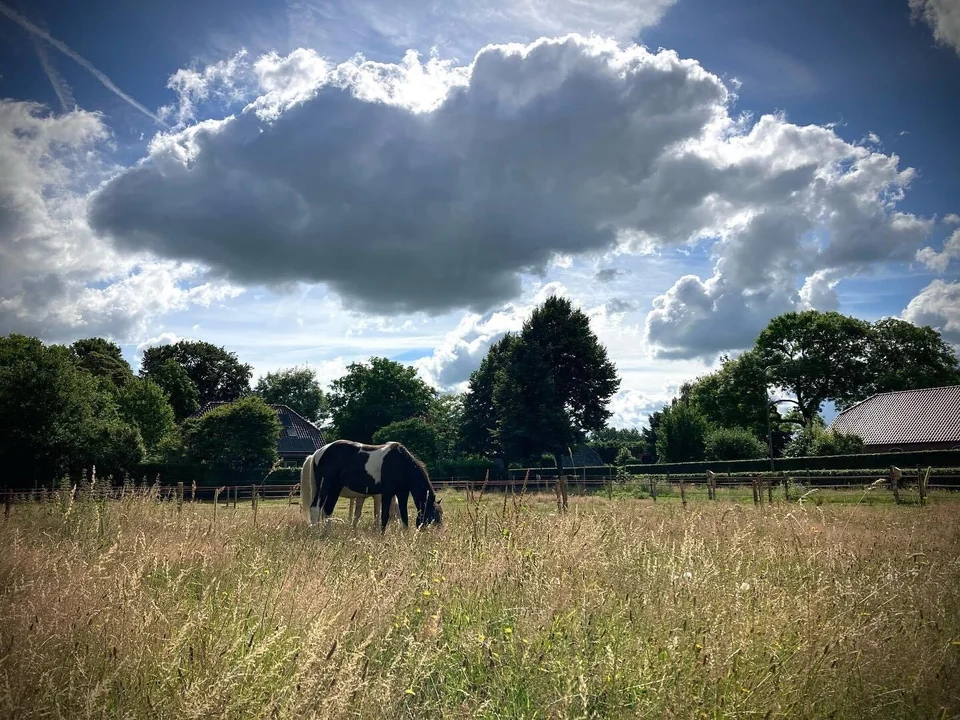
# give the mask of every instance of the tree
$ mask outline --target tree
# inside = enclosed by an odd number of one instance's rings
[[[574,309],[569,299],[552,296],[534,310],[525,322],[518,338],[509,349],[501,368],[495,375],[493,399],[499,418],[498,434],[505,451],[527,457],[544,452],[553,452],[558,465],[569,446],[584,440],[588,432],[602,430],[611,414],[607,406],[620,384],[615,365],[609,360],[606,350],[591,330],[589,319],[580,309]]]
[[[152,381],[163,390],[168,401],[173,409],[175,420],[180,423],[199,409],[199,394],[195,384],[186,371],[176,360],[171,358],[154,365],[148,372],[141,369],[141,376]]]
[[[239,361],[234,353],[204,341],[189,341],[183,340],[174,344],[148,348],[144,353],[141,365],[141,375],[152,376],[167,360],[174,360],[184,369],[196,387],[200,406],[216,401],[231,402],[250,392],[249,382],[252,374],[251,366]]]
[[[275,411],[256,395],[249,395],[235,401],[215,408],[198,417],[191,417],[184,422],[182,432],[184,448],[187,456],[194,461],[216,467],[238,470],[273,466],[278,457],[277,442],[282,428]]]
[[[377,430],[373,436],[373,442],[379,444],[391,441],[399,442],[405,446],[427,465],[429,469],[435,470],[441,454],[441,447],[440,438],[435,426],[424,418],[417,417],[394,422]]]
[[[327,399],[316,377],[316,371],[306,367],[294,367],[267,374],[259,379],[254,391],[268,403],[286,405],[308,420],[317,423],[325,421],[329,413]]]
[[[96,376],[106,378],[117,387],[121,387],[134,377],[133,372],[129,364],[122,356],[120,345],[98,337],[77,340],[70,346],[79,367]]]
[[[764,444],[757,439],[752,432],[743,428],[727,428],[720,427],[710,430],[707,434],[705,440],[705,460],[741,460],[762,458],[768,451]]]
[[[870,326],[867,322],[838,313],[810,310],[802,312],[789,312],[774,318],[759,335],[755,344],[755,350],[763,366],[770,366],[769,377],[773,384],[792,393],[805,424],[810,424],[826,399],[843,404],[861,395],[869,377],[865,352],[870,336]]]
[[[418,376],[415,368],[381,357],[372,357],[368,363],[352,363],[348,366],[346,374],[332,383],[329,398],[330,410],[335,429],[339,437],[367,443],[372,442],[373,434],[379,429],[391,423],[413,417],[425,416],[429,411],[437,393]]]
[[[18,334],[0,337],[0,462],[8,478],[16,478],[16,482],[46,482],[67,474],[77,475],[81,470],[95,464],[100,475],[131,471],[142,457],[142,442],[137,431],[124,423],[119,416],[112,391],[103,389],[111,383],[77,367],[74,349],[59,345],[45,346],[39,339]]]
[[[463,406],[459,431],[461,446],[464,451],[486,457],[504,457],[497,434],[497,409],[494,404],[494,386],[497,375],[505,363],[513,344],[518,341],[517,335],[508,333],[490,347],[479,368],[471,373],[468,384],[468,389],[463,400]]]
[[[176,426],[174,410],[168,400],[166,394],[158,385],[148,378],[134,378],[117,391],[117,404],[121,418],[130,425],[138,429],[147,452],[155,456],[163,439],[175,430]]]
[[[497,415],[496,437],[503,453],[508,458],[528,461],[547,452],[553,452],[556,467],[561,467],[559,456],[565,453],[571,431],[550,367],[541,349],[535,344],[523,341],[522,337],[512,348],[504,364],[497,372],[494,382],[493,402]]]
[[[942,339],[939,333],[929,326],[919,326],[894,318],[886,318],[873,323],[870,329],[869,341],[865,349],[869,376],[869,380],[861,391],[838,403],[838,408],[842,410],[852,404],[876,393],[960,384],[960,363],[952,347]]]
[[[705,443],[709,425],[700,410],[690,403],[679,401],[664,409],[657,432],[657,453],[660,461],[671,463],[703,460],[705,456]]]
[[[733,360],[728,356],[721,356],[721,368],[682,386],[680,397],[696,405],[711,424],[721,427],[740,428],[748,429],[756,438],[765,438],[767,430],[767,384],[763,369],[764,363],[756,352],[747,351]]]
[[[661,410],[652,412],[648,419],[648,425],[640,431],[646,447],[646,452],[650,454],[654,463],[659,462],[659,457],[657,441],[659,436],[659,432],[664,415],[668,410],[669,406],[664,406]]]
[[[428,419],[436,431],[438,442],[438,450],[440,459],[451,461],[462,453],[460,430],[464,408],[464,394],[442,393],[437,396],[428,413]]]

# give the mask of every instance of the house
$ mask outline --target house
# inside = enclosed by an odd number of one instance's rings
[[[280,460],[301,463],[310,455],[325,444],[321,429],[304,418],[288,406],[283,404],[268,404],[275,411],[282,426],[277,445]],[[199,417],[214,408],[228,403],[214,401],[204,405],[194,416]]]
[[[832,429],[859,435],[865,442],[864,452],[916,451],[929,450],[960,449],[960,385],[938,387],[881,393],[872,396],[838,414],[831,424]]]

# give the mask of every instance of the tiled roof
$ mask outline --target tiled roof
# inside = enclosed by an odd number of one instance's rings
[[[319,449],[324,443],[322,432],[318,427],[301,416],[289,407],[282,404],[268,404],[276,411],[282,427],[277,446],[278,452],[282,458],[303,458]],[[199,416],[225,403],[221,401],[213,401],[203,406],[194,416]]]
[[[584,445],[573,448],[573,467],[596,467],[604,464],[598,453],[591,447]],[[561,454],[561,463],[562,469],[570,468],[570,456],[566,454]]]
[[[866,445],[889,445],[934,442],[955,442],[960,444],[960,385],[938,387],[876,394],[838,414],[830,426],[835,429],[856,434],[863,438]]]

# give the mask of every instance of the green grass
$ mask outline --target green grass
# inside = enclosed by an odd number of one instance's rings
[[[695,498],[684,509],[675,495],[653,500],[571,497],[569,513],[558,515],[553,497],[489,495],[476,504],[453,492],[444,497],[445,527],[421,532],[392,525],[384,538],[372,529],[372,503],[367,503],[358,533],[337,522],[326,539],[304,525],[295,505],[261,503],[255,527],[249,502],[235,510],[203,504],[157,503],[141,494],[110,502],[92,500],[17,506],[0,530],[0,613],[0,706],[5,717],[538,718],[746,718],[919,718],[960,717],[960,525],[951,496],[932,497],[930,507],[868,505],[863,493],[847,493],[847,502],[766,505]],[[345,520],[347,502],[341,501],[336,514]]]

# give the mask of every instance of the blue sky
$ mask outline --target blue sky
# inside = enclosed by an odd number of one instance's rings
[[[550,293],[565,293],[585,308],[623,375],[623,389],[613,404],[616,425],[637,425],[684,381],[713,368],[718,353],[741,350],[771,316],[794,308],[836,309],[871,320],[892,315],[935,327],[960,345],[960,173],[956,118],[960,116],[960,9],[950,0],[901,0],[798,3],[721,0],[557,1],[546,14],[533,0],[465,2],[177,2],[114,3],[0,2],[0,242],[0,332],[27,331],[57,342],[100,333],[116,339],[134,364],[145,345],[186,337],[224,344],[261,372],[308,362],[328,382],[350,362],[380,353],[413,364],[438,387],[458,388],[493,340],[518,326],[531,306]]]

